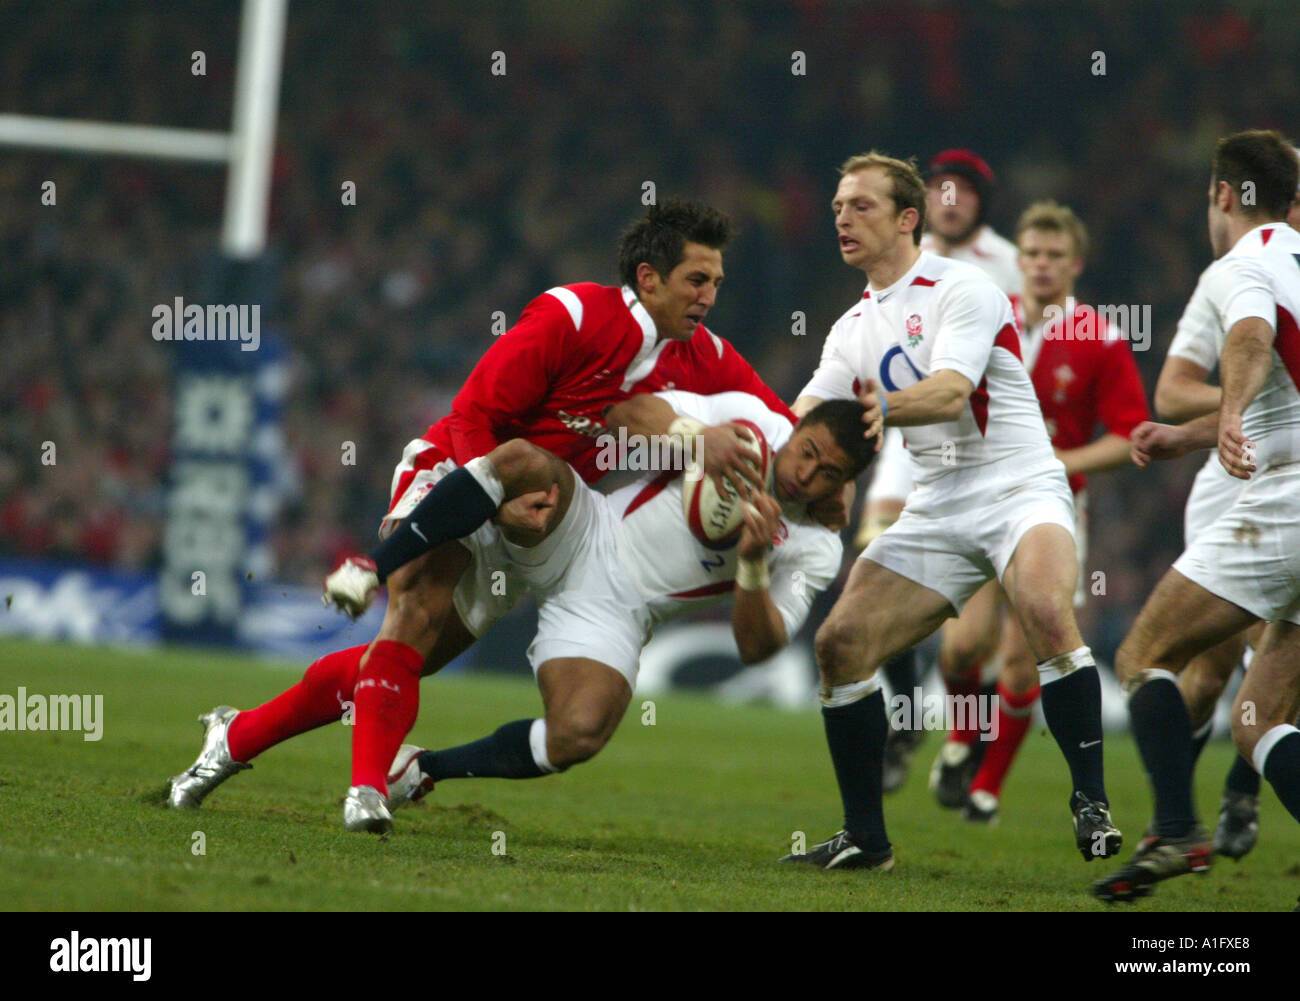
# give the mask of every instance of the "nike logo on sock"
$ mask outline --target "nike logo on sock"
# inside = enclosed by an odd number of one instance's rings
[[[410,526],[413,531],[427,544],[429,540],[427,538],[420,530],[417,523],[411,522]]]
[[[1100,739],[1089,742],[1079,742],[1079,749],[1085,749],[1089,747],[1094,746],[1101,743],[1101,739]]]

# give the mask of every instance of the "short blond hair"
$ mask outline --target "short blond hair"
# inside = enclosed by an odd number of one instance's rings
[[[1046,200],[1032,204],[1021,213],[1013,236],[1018,247],[1022,233],[1031,229],[1066,234],[1070,237],[1076,258],[1086,259],[1089,247],[1086,227],[1073,211],[1068,207],[1051,200]]]
[[[918,222],[912,234],[914,244],[919,246],[926,221],[926,188],[915,159],[900,160],[873,150],[867,153],[850,156],[841,166],[839,170],[841,177],[870,168],[880,168],[891,181],[891,196],[896,208],[896,215],[905,209],[912,208],[918,212]]]

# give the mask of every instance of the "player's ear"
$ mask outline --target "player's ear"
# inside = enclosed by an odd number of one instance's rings
[[[637,268],[636,274],[639,290],[646,293],[651,293],[655,291],[658,285],[662,280],[655,268],[647,262],[641,262]]]
[[[1233,197],[1234,193],[1232,187],[1227,181],[1221,180],[1216,182],[1216,207],[1222,212],[1226,212],[1230,211],[1233,203]]]

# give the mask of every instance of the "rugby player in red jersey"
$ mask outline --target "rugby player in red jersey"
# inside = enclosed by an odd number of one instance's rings
[[[702,325],[723,279],[722,250],[729,240],[728,218],[703,204],[670,200],[631,226],[620,241],[619,288],[587,283],[552,288],[529,303],[517,323],[488,349],[453,402],[452,412],[407,446],[394,476],[390,509],[380,529],[385,541],[368,557],[349,558],[326,582],[326,599],[355,615],[366,609],[381,582],[388,585],[389,603],[377,640],[325,656],[312,665],[299,683],[264,705],[241,713],[225,705],[201,716],[206,733],[200,756],[188,770],[172,779],[168,802],[175,807],[196,807],[210,791],[269,746],[340,718],[348,701],[354,704],[352,784],[344,803],[344,825],[350,830],[385,831],[392,826],[385,804],[388,768],[417,715],[419,677],[434,672],[464,651],[518,600],[524,589],[501,577],[500,534],[492,520],[502,500],[500,482],[492,472],[516,458],[511,439],[530,441],[568,462],[588,482],[599,478],[597,438],[607,408],[635,394],[674,389],[703,394],[737,391],[751,394],[788,419],[794,416],[735,349]],[[708,474],[745,486],[755,479],[744,444],[730,424],[703,430],[702,461]],[[546,680],[544,690],[579,714],[596,680],[578,671]],[[554,501],[555,492],[538,498],[539,511]]]

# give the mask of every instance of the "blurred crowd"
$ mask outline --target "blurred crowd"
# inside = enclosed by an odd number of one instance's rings
[[[1245,126],[1297,131],[1300,18],[1287,3],[831,3],[708,3],[673,0],[556,4],[539,0],[405,5],[319,0],[291,5],[280,104],[268,262],[278,290],[270,324],[293,364],[286,428],[294,465],[273,540],[281,577],[316,583],[341,553],[369,547],[403,444],[444,413],[470,367],[491,343],[496,313],[511,322],[535,293],[574,280],[613,283],[617,233],[642,211],[645,191],[707,198],[733,215],[740,232],[726,256],[727,279],[709,326],[734,342],[788,399],[815,366],[825,329],[859,291],[862,276],[839,263],[828,207],[839,161],[868,147],[924,160],[942,147],[971,146],[999,173],[991,220],[1005,234],[1028,201],[1049,196],[1074,207],[1090,228],[1093,252],[1079,289],[1085,301],[1151,305],[1155,336],[1138,361],[1150,394],[1179,314],[1210,254],[1203,209],[1214,138]],[[0,149],[0,409],[0,552],[144,568],[158,563],[171,418],[172,346],[150,336],[152,307],[180,295],[198,301],[217,246],[225,182],[222,168]],[[230,121],[239,6],[222,0],[189,0],[167,5],[57,0],[0,6],[0,111],[226,130]],[[1112,651],[1154,581],[1181,549],[1180,514],[1195,462],[1123,472],[1093,478],[1091,568],[1106,571],[1106,592],[1090,602],[1083,624],[1095,647]],[[356,443],[355,466],[340,461],[341,443]],[[44,182],[54,181],[55,204],[42,203]],[[794,313],[805,314],[807,334],[795,334]]]

